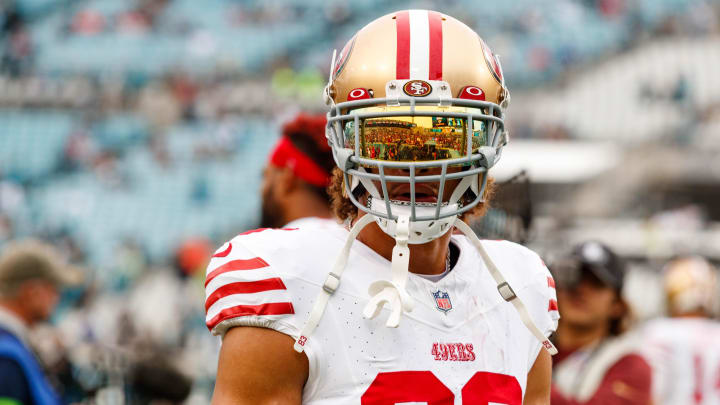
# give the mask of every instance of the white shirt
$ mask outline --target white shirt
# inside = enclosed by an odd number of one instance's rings
[[[302,403],[315,405],[373,403],[377,401],[451,403],[489,403],[521,404],[529,372],[541,348],[540,342],[526,329],[512,305],[503,300],[477,251],[464,236],[454,235],[451,240],[460,249],[460,256],[452,271],[436,283],[410,273],[406,290],[415,300],[415,309],[402,317],[399,328],[386,328],[383,314],[372,320],[362,318],[362,311],[369,298],[367,292],[370,282],[390,277],[390,263],[358,240],[354,243],[341,284],[330,300],[323,318],[305,346],[310,368]],[[233,239],[218,250],[208,266],[206,292],[206,323],[213,333],[221,335],[229,328],[243,325],[268,327],[297,339],[327,275],[349,233],[342,227],[308,226],[295,230],[266,230],[246,232]],[[519,245],[503,241],[485,241],[484,246],[528,309],[535,323],[547,336],[555,329],[559,315],[554,309],[555,292],[550,274],[537,254]]]
[[[720,405],[720,322],[709,319],[695,318],[675,318],[649,321],[642,329],[643,354],[648,358],[653,371],[653,392],[655,405],[678,404]]]

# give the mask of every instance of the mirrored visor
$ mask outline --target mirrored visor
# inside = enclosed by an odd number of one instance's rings
[[[425,116],[383,116],[375,118],[365,118],[360,120],[357,135],[360,145],[360,156],[368,159],[400,162],[431,161],[460,158],[468,155],[468,142],[471,142],[471,152],[480,147],[488,145],[488,129],[485,121],[474,119],[471,137],[468,129],[467,114],[484,115],[482,109],[461,107],[416,106],[416,112],[428,112]],[[375,115],[408,111],[408,106],[389,107],[380,106],[352,110],[356,113],[369,113]],[[344,123],[345,147],[355,149],[356,137],[356,122],[351,120]],[[456,116],[431,115],[432,111]]]

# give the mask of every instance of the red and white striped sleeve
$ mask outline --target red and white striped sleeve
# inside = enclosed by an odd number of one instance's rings
[[[556,330],[560,314],[559,312],[555,287],[555,282],[549,270],[542,259],[534,252],[529,249],[525,251],[530,254],[528,258],[528,265],[533,271],[533,281],[530,285],[528,297],[532,301],[527,303],[532,306],[532,315],[541,331],[547,336],[551,334]]]
[[[545,273],[547,281],[547,287],[546,291],[548,296],[548,301],[547,310],[552,322],[550,325],[551,329],[545,332],[548,335],[556,330],[558,322],[560,318],[560,315],[557,300],[556,289],[555,282],[549,270],[543,261],[541,260],[542,267]]]
[[[545,264],[538,254],[529,249],[523,248],[517,252],[523,256],[522,273],[528,282],[517,293],[527,308],[535,324],[545,336],[549,336],[556,330],[560,316],[558,309],[557,298],[555,288],[555,282],[550,272]],[[534,364],[534,361],[542,346],[537,340],[529,354],[529,364]]]
[[[212,257],[207,269],[205,285],[206,295],[205,307],[207,328],[215,335],[222,335],[230,328],[236,326],[257,326],[273,328],[290,335],[295,334],[297,329],[291,319],[295,311],[285,282],[265,259],[258,256],[244,246],[239,237],[222,246]]]

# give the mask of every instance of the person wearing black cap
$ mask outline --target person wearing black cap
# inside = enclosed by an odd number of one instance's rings
[[[48,319],[51,315],[58,301],[60,288],[65,285],[76,284],[81,281],[82,271],[67,265],[60,260],[58,253],[49,245],[32,240],[7,244],[0,256],[0,404],[4,405],[27,404],[46,405],[60,404],[60,399],[48,381],[28,341],[29,328]]]
[[[556,284],[559,310],[562,316],[554,339],[559,352],[554,358],[551,405],[638,405],[651,404],[651,369],[646,360],[640,355],[636,341],[624,333],[630,308],[621,295],[624,282],[625,266],[621,258],[605,245],[598,242],[585,242],[576,246],[571,253],[551,265]]]

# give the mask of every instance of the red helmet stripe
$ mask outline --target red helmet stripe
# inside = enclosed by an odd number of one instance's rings
[[[432,11],[428,13],[429,25],[429,80],[442,80],[443,47],[442,22],[442,16],[437,12]]]
[[[410,78],[410,30],[409,11],[402,11],[397,14],[396,19],[397,43],[396,70],[396,79],[401,80]]]

